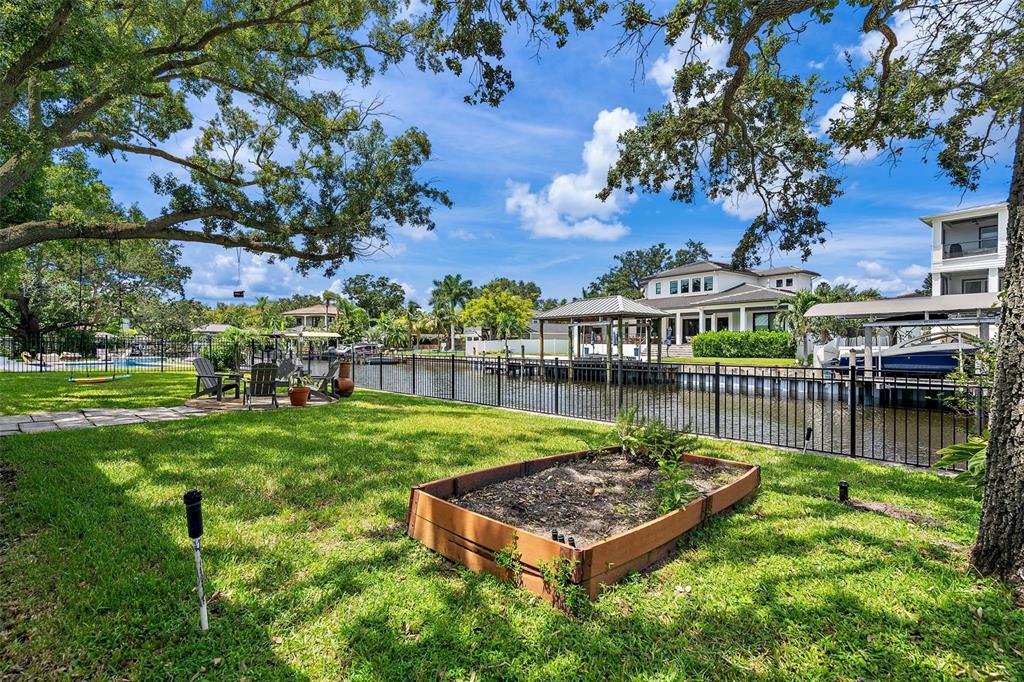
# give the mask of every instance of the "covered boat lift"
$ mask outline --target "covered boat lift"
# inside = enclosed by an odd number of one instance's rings
[[[863,319],[865,342],[864,368],[868,370],[875,369],[873,353],[875,332],[879,330],[893,331],[900,328],[944,327],[955,326],[978,326],[979,336],[984,342],[990,338],[992,325],[999,324],[1000,305],[997,293],[980,293],[975,294],[954,294],[934,296],[917,296],[836,303],[821,303],[812,307],[805,315],[810,318]]]
[[[540,350],[540,374],[545,377],[544,332],[545,323],[559,323],[568,325],[569,339],[568,381],[573,380],[573,357],[581,355],[582,336],[580,332],[583,327],[595,327],[605,329],[607,336],[606,383],[611,385],[613,370],[613,359],[611,349],[612,329],[617,326],[618,380],[620,394],[624,384],[624,327],[627,320],[638,323],[643,322],[646,329],[647,347],[647,362],[651,362],[651,345],[653,322],[669,315],[665,312],[622,296],[609,296],[575,301],[538,314],[536,318],[539,324]],[[661,344],[659,338],[657,360],[661,362]]]

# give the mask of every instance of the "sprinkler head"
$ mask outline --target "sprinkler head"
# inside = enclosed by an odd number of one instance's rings
[[[196,539],[201,537],[203,533],[203,524],[201,506],[202,495],[198,489],[191,489],[184,494],[183,499],[185,506],[189,538]]]

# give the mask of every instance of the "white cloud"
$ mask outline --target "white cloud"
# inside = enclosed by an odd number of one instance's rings
[[[472,233],[466,230],[459,228],[460,229],[451,230],[448,234],[450,238],[468,241],[475,240],[476,236]]]
[[[405,292],[406,299],[412,299],[416,292],[416,288],[410,284],[406,282],[398,282]]]
[[[827,58],[819,61],[814,60],[808,61],[808,67],[812,69],[819,70],[824,69],[827,64]]]
[[[672,90],[676,72],[682,67],[692,44],[688,36],[680,38],[674,45],[670,47],[666,54],[656,59],[651,68],[648,75],[652,78],[662,91],[666,98],[671,98],[673,94]],[[708,62],[713,69],[718,70],[725,68],[729,52],[729,47],[727,43],[709,39],[704,43],[700,44],[694,52],[694,58]]]
[[[862,271],[851,275],[840,275],[831,280],[831,284],[848,284],[862,289],[867,288],[876,289],[884,295],[900,295],[915,291],[923,278],[929,271],[925,266],[914,264],[905,267],[896,272],[889,265],[873,260],[859,260],[856,265]]]
[[[922,279],[929,274],[930,270],[924,266],[913,264],[899,271],[900,276],[907,279]]]
[[[714,203],[720,205],[723,211],[729,215],[736,217],[743,220],[751,220],[760,214],[764,208],[763,200],[756,193],[750,192],[733,192],[732,194],[715,199]]]
[[[522,226],[535,237],[556,238],[585,238],[603,241],[613,241],[628,233],[628,228],[615,218],[637,199],[634,195],[616,190],[605,202],[595,196],[604,187],[608,169],[618,157],[617,141],[621,134],[637,125],[637,115],[625,108],[600,111],[594,124],[592,138],[585,143],[582,155],[584,166],[582,172],[556,175],[547,187],[533,193],[527,183],[507,181],[506,212],[518,215]]]

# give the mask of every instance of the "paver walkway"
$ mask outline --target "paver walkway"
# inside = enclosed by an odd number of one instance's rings
[[[212,399],[190,399],[183,406],[136,408],[87,408],[56,412],[43,412],[9,416],[0,416],[0,437],[24,433],[90,428],[105,426],[180,420],[214,414],[249,409],[238,399],[226,399],[220,402]],[[253,405],[256,410],[274,409],[265,401]],[[292,408],[286,397],[279,400],[279,409]],[[312,399],[306,407],[315,407],[331,403]]]
[[[0,416],[0,437],[23,433],[32,433],[59,430],[77,429],[149,422],[181,420],[211,414],[210,410],[187,406],[171,407],[127,408],[86,408],[69,411],[34,413],[24,415]]]

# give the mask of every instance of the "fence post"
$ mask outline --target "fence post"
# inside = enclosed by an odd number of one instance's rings
[[[715,361],[715,370],[713,383],[714,391],[714,407],[715,437],[721,437],[721,412],[720,408],[721,394],[720,388],[721,382],[721,362]]]
[[[559,415],[559,392],[558,394],[560,373],[559,358],[556,356],[554,360],[554,413]]]
[[[497,398],[496,403],[499,408],[502,404],[501,394],[502,388],[502,367],[501,356],[499,355],[497,359]]]
[[[415,352],[411,355],[412,363],[412,395],[416,396],[416,356]]]
[[[455,388],[455,357],[454,352],[451,356],[451,400],[455,400],[456,393]]]
[[[384,384],[384,373],[383,352],[382,348],[379,354],[379,386],[380,390],[383,390]]]
[[[984,393],[984,388],[979,384],[976,388],[975,417],[976,421],[976,434],[980,436],[984,432],[985,424]]]
[[[855,353],[850,353],[850,374],[849,381],[848,400],[850,428],[849,437],[850,456],[856,456],[856,434],[857,378],[857,373]]]
[[[166,339],[161,336],[160,343],[160,353],[161,361],[160,370],[162,374],[164,371],[164,365],[166,354]]]

